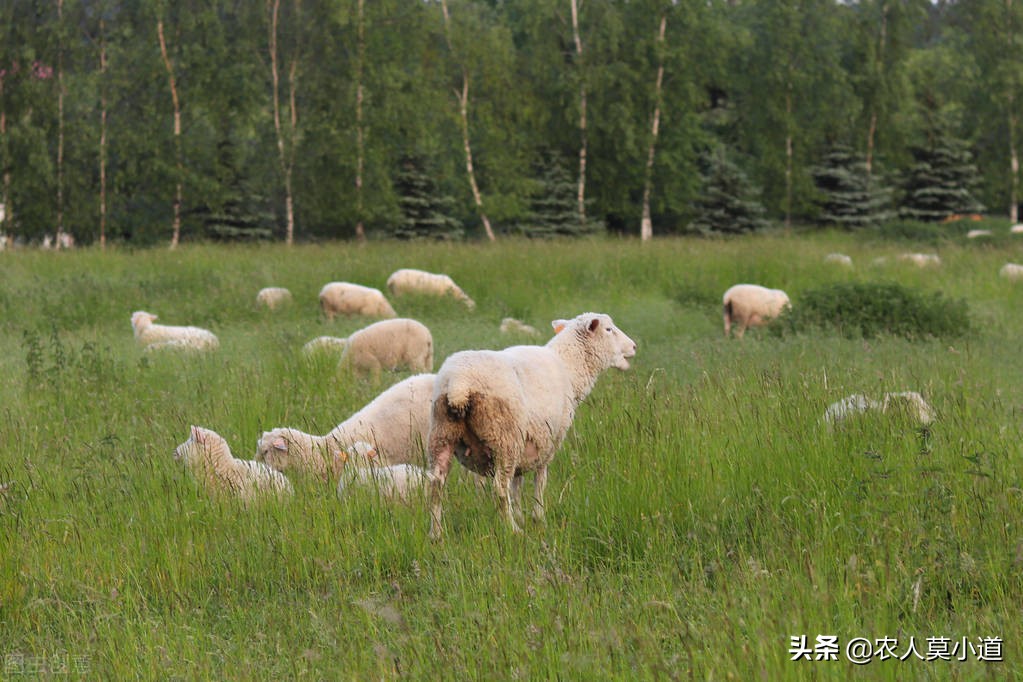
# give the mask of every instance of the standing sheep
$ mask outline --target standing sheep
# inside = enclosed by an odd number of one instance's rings
[[[336,469],[340,471],[338,479],[337,493],[339,497],[344,497],[346,491],[354,486],[373,487],[384,499],[392,501],[411,502],[413,496],[424,487],[427,479],[425,469],[409,464],[378,465],[376,448],[365,441],[358,441],[335,454],[337,463]]]
[[[325,285],[319,293],[319,299],[322,310],[328,319],[332,319],[339,314],[348,316],[359,315],[370,317],[393,318],[397,316],[393,308],[381,292],[377,289],[347,282],[332,282]]]
[[[175,448],[174,458],[187,466],[198,480],[212,492],[234,494],[246,502],[264,494],[291,494],[294,488],[283,474],[260,462],[234,458],[225,439],[213,431],[192,425],[190,429],[190,438]]]
[[[293,298],[291,293],[287,288],[279,287],[267,287],[260,290],[257,294],[256,300],[257,304],[265,307],[270,310],[273,310],[291,302]]]
[[[790,306],[789,296],[781,289],[769,289],[758,285],[748,284],[737,284],[728,289],[723,296],[724,333],[727,338],[730,334],[732,325],[736,325],[735,337],[741,338],[748,327],[763,326],[782,313],[784,309]]]
[[[265,462],[278,471],[303,470],[317,475],[325,480],[336,479],[339,473],[333,454],[359,441],[371,443],[378,454],[379,462],[386,465],[409,463],[422,464],[425,460],[424,449],[429,433],[431,401],[435,374],[419,374],[394,384],[357,412],[323,436],[310,435],[297,429],[278,428],[264,433],[257,443],[256,459]]]
[[[358,372],[371,372],[376,378],[384,370],[396,370],[406,368],[415,372],[431,372],[433,368],[433,340],[429,329],[420,322],[405,318],[398,318],[374,323],[350,335],[339,363],[339,367],[350,367]]]
[[[143,311],[137,311],[132,314],[131,321],[135,338],[139,345],[144,346],[155,344],[167,344],[162,347],[185,348],[191,348],[197,350],[212,350],[218,348],[219,344],[218,338],[210,331],[198,327],[188,326],[175,326],[156,324],[152,323],[159,316]]]
[[[438,539],[441,534],[441,497],[453,456],[469,470],[484,476],[493,476],[495,492],[502,512],[514,532],[521,532],[513,502],[517,502],[523,472],[535,471],[533,516],[540,521],[544,515],[544,496],[548,465],[568,432],[579,404],[588,396],[600,374],[612,366],[625,371],[636,352],[636,344],[615,326],[609,315],[588,312],[571,320],[554,320],[555,336],[544,346],[514,346],[501,351],[473,350],[455,353],[446,360],[439,371],[434,387],[429,440],[431,501],[431,538]]]
[[[399,269],[390,275],[387,281],[388,291],[393,295],[398,295],[406,293],[419,293],[435,295],[450,295],[465,304],[467,308],[471,310],[475,308],[475,303],[448,275],[432,273],[416,269]]]

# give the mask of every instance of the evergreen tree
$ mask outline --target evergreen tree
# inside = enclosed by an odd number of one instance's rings
[[[603,231],[605,225],[600,221],[589,217],[585,223],[580,223],[580,215],[578,209],[578,187],[577,182],[557,159],[548,156],[543,164],[536,172],[538,177],[529,201],[529,210],[527,219],[515,226],[515,231],[528,237],[581,236]]]
[[[929,136],[930,144],[910,148],[915,162],[908,171],[903,188],[904,193],[899,213],[902,218],[931,222],[936,222],[954,214],[978,213],[984,210],[984,206],[973,196],[972,191],[979,183],[979,173],[972,161],[972,155],[966,142],[953,136],[944,128],[939,128]]]
[[[888,208],[892,194],[876,171],[868,175],[866,161],[845,146],[833,148],[825,157],[822,164],[811,169],[815,184],[821,195],[819,202],[821,207],[819,222],[841,226],[848,229],[878,224],[890,219],[893,214]]]
[[[747,176],[733,163],[727,159],[723,148],[709,154],[706,160],[707,169],[704,175],[704,189],[693,205],[695,216],[689,225],[690,230],[705,234],[716,233],[744,233],[756,231],[766,226],[767,222],[764,217],[765,210],[759,199],[759,191],[752,186]]]
[[[396,188],[399,204],[404,220],[394,231],[393,236],[403,239],[429,238],[447,240],[461,239],[464,235],[464,228],[460,220],[452,216],[455,200],[452,196],[440,194],[433,179],[423,168],[423,160],[412,156],[405,156],[402,161],[396,179]]]

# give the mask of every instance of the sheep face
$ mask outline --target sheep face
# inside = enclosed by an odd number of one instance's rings
[[[157,319],[158,319],[158,316],[144,311],[137,311],[132,314],[131,321],[133,329],[138,330],[147,326]]]
[[[266,463],[273,468],[282,472],[288,468],[289,460],[289,447],[291,443],[284,430],[278,429],[264,433],[257,443],[255,459]]]
[[[592,353],[606,361],[605,367],[613,367],[622,371],[630,369],[629,359],[636,355],[637,345],[634,341],[617,328],[609,315],[588,313],[571,320],[555,320],[551,322],[556,335],[571,327],[584,341],[586,346],[594,349]]]
[[[192,425],[190,429],[190,435],[189,439],[177,446],[173,454],[174,459],[188,465],[209,457],[211,452],[219,445],[219,436],[206,429]]]

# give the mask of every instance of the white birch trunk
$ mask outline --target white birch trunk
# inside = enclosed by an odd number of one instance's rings
[[[641,224],[641,241],[649,241],[653,236],[650,201],[655,150],[659,132],[659,122],[662,100],[662,89],[664,70],[663,48],[665,40],[667,13],[665,10],[661,16],[658,38],[658,44],[660,48],[660,54],[655,86],[655,106],[652,118],[650,142],[646,162]]]
[[[181,213],[183,201],[183,168],[181,138],[181,110],[172,61],[169,56],[165,38],[162,18],[157,20],[158,35],[162,57],[168,73],[173,105],[175,154],[176,158],[177,177],[174,205],[173,227],[170,248],[175,249],[180,241]]]
[[[580,116],[579,120],[580,140],[578,186],[577,199],[580,224],[585,226],[586,220],[585,195],[587,151],[587,94],[585,80],[582,70],[583,47],[579,31],[578,12],[578,0],[570,0],[573,34],[579,64],[580,76]]]

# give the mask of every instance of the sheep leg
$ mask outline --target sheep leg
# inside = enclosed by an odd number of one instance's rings
[[[547,476],[548,470],[546,465],[537,468],[535,475],[534,486],[534,494],[533,519],[539,522],[544,522],[545,511],[543,498],[547,482]]]
[[[522,494],[523,476],[521,473],[517,473],[512,480],[511,487],[513,508],[515,516],[521,525],[524,520],[524,515],[522,507]]]
[[[431,525],[429,536],[432,540],[440,540],[442,533],[441,519],[442,511],[442,494],[444,485],[451,466],[451,461],[453,454],[453,447],[449,442],[432,449],[431,457],[433,461],[429,477],[431,496]]]
[[[514,462],[509,457],[499,458],[495,457],[494,489],[500,511],[508,521],[514,533],[521,533],[522,529],[518,524],[515,518],[512,501],[514,495],[512,490],[516,467]]]

